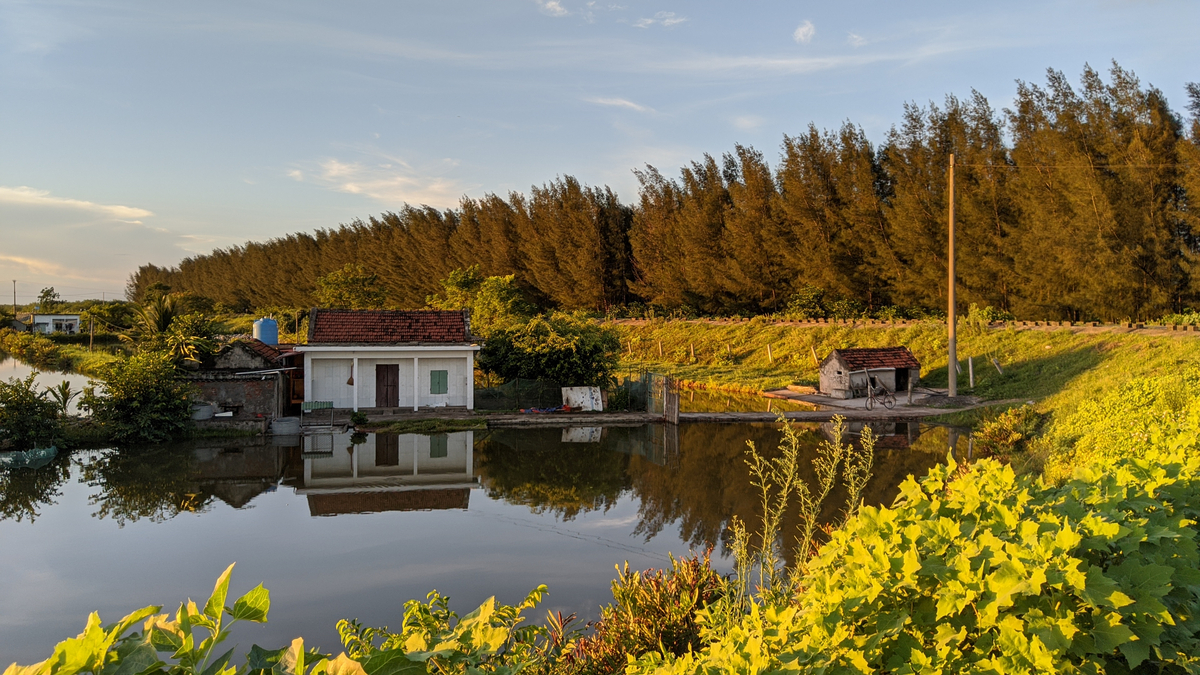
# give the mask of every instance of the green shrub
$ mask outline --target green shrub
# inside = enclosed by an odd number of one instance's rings
[[[80,406],[91,412],[93,418],[108,431],[111,438],[119,443],[162,442],[178,436],[191,426],[190,401],[193,387],[177,378],[176,368],[168,355],[157,352],[147,352],[110,364],[102,372],[103,389],[98,391],[94,384],[85,389]]]
[[[51,442],[61,431],[58,405],[48,396],[46,391],[38,392],[35,380],[37,373],[32,373],[23,380],[12,378],[7,382],[0,382],[0,441],[9,441],[17,449],[27,449],[39,442]]]
[[[616,331],[581,317],[558,313],[547,316],[538,316],[519,326],[495,331],[487,340],[478,360],[479,369],[509,379],[545,379],[567,386],[606,386],[612,383],[619,356],[620,344]]]
[[[1196,523],[1200,518],[1200,415],[1193,415],[1181,431],[1160,426],[1144,455],[1079,469],[1072,480],[1059,487],[1032,476],[1016,476],[1010,467],[988,458],[962,471],[952,460],[921,481],[907,480],[894,508],[864,508],[831,538],[811,564],[792,603],[753,605],[735,628],[699,652],[677,658],[647,654],[631,672],[757,672],[786,669],[791,672],[998,673],[1195,673],[1200,666],[1200,559]]]
[[[629,656],[638,657],[649,652],[660,650],[678,656],[702,647],[699,612],[719,598],[725,587],[721,578],[711,568],[708,555],[681,559],[671,558],[672,565],[669,570],[630,571],[628,564],[618,570],[619,577],[612,583],[613,603],[601,609],[601,619],[594,624],[594,633],[581,639],[550,671],[565,675],[605,675],[624,672]]]
[[[1036,431],[1041,417],[1032,405],[1023,405],[1005,411],[993,419],[984,421],[972,434],[975,450],[983,456],[1006,456],[1015,451],[1024,450]]]
[[[0,332],[0,350],[36,367],[51,370],[60,370],[67,366],[59,346],[45,336],[30,332],[20,332],[4,327]]]

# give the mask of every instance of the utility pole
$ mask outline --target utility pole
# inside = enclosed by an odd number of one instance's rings
[[[13,304],[14,322],[17,317],[17,280],[13,280]]]
[[[953,152],[949,156],[948,190],[949,212],[948,228],[949,232],[948,247],[948,359],[949,397],[957,397],[957,386],[958,368],[956,342],[956,305],[955,282],[955,189],[954,172],[955,162]]]

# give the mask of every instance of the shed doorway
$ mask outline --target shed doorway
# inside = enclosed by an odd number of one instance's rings
[[[907,390],[909,383],[909,370],[906,368],[897,368],[895,371],[895,391],[899,392]]]
[[[399,407],[399,364],[377,364],[375,368],[376,372],[376,397],[375,406],[379,408],[392,408]]]

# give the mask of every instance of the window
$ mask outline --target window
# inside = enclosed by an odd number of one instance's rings
[[[448,393],[448,370],[434,370],[430,372],[430,380],[431,384],[430,391],[430,395],[442,395]]]
[[[430,435],[430,459],[441,458],[446,458],[448,455],[448,435],[444,434]],[[447,371],[441,371],[443,374]]]

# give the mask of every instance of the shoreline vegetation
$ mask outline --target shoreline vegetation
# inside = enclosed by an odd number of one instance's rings
[[[807,558],[787,568],[779,562],[779,525],[778,516],[791,504],[819,512],[832,484],[851,488],[871,473],[862,450],[833,440],[814,466],[816,483],[799,480],[785,440],[777,451],[750,449],[746,455],[762,499],[762,521],[733,526],[734,576],[717,578],[704,557],[676,560],[664,570],[622,571],[613,585],[613,598],[589,634],[573,617],[549,616],[540,623],[531,615],[547,590],[535,589],[524,603],[510,607],[489,602],[461,617],[435,592],[426,602],[410,601],[397,631],[340,622],[344,654],[306,652],[301,639],[275,650],[251,649],[241,672],[350,673],[437,672],[626,673],[684,673],[791,667],[799,672],[896,670],[906,663],[950,673],[978,667],[1003,672],[1189,672],[1200,664],[1200,572],[1200,452],[1200,343],[1187,336],[981,329],[967,324],[960,332],[960,354],[999,359],[1005,373],[977,366],[975,393],[995,397],[1024,393],[1032,403],[963,418],[975,425],[977,458],[964,466],[951,459],[921,479],[909,478],[891,507],[861,507],[850,497],[841,526],[814,535]],[[927,384],[945,384],[944,326],[933,322],[894,328],[794,327],[752,321],[728,325],[675,321],[614,326],[626,348],[618,369],[649,367],[716,384],[748,378],[793,384],[815,379],[812,350],[905,343],[924,362]],[[136,620],[103,627],[93,618],[81,638],[61,643],[50,661],[26,668],[10,667],[4,675],[62,675],[100,671],[86,663],[119,663],[139,649],[167,662],[188,652],[161,650],[209,621],[220,631],[215,614],[183,607],[174,617],[143,609]],[[221,661],[220,672],[233,661],[210,650],[194,663]],[[200,675],[202,669],[182,666],[178,672]],[[52,663],[83,664],[72,670]]]

